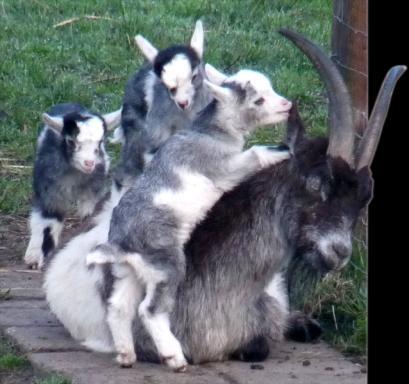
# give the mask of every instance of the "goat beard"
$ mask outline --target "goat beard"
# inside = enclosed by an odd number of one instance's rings
[[[291,310],[301,310],[306,313],[310,313],[311,309],[308,305],[308,299],[313,297],[315,291],[318,284],[325,274],[313,266],[312,266],[310,262],[306,260],[300,255],[292,258],[290,261],[286,271],[287,285],[289,297],[289,301]]]

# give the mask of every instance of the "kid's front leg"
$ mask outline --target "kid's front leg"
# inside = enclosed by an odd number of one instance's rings
[[[264,168],[273,165],[290,158],[289,147],[282,145],[284,146],[253,146],[247,150],[233,156],[229,161],[226,168],[226,173],[223,181],[222,182],[222,188],[227,191],[233,188],[249,176]]]
[[[30,240],[24,256],[24,261],[30,268],[39,269],[43,266],[45,257],[52,251],[55,249],[58,244],[63,225],[62,220],[56,217],[49,217],[49,215],[45,215],[41,210],[33,209],[30,218]]]

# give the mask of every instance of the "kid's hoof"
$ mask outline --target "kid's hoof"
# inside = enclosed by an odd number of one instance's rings
[[[122,368],[131,368],[135,362],[136,361],[136,357],[135,353],[119,353],[116,359],[119,364]]]
[[[32,249],[27,251],[24,257],[24,263],[27,265],[28,269],[38,270],[41,269],[43,263],[42,258],[43,258],[42,251],[40,250]]]
[[[171,356],[169,357],[165,357],[162,359],[166,365],[170,367],[174,372],[179,373],[186,372],[188,364],[185,359],[184,357]]]
[[[290,314],[288,321],[288,327],[285,333],[285,338],[299,342],[313,342],[319,339],[322,333],[322,329],[320,325],[316,320],[309,316],[299,311],[295,311]]]
[[[175,371],[173,372],[178,373],[183,373],[187,371],[187,365],[183,365],[185,366],[182,366],[173,370]]]

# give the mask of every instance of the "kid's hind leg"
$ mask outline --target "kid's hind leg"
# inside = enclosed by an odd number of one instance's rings
[[[144,270],[144,277],[146,285],[146,294],[138,309],[138,313],[142,322],[153,341],[160,357],[167,365],[177,372],[182,372],[186,370],[187,366],[187,362],[183,353],[181,345],[172,332],[170,328],[170,314],[173,308],[178,285],[183,276],[182,267],[169,263],[167,258],[166,266],[162,265],[160,269],[145,261]]]
[[[113,273],[116,279],[114,283],[112,294],[108,302],[107,317],[107,322],[110,328],[117,355],[116,361],[123,367],[131,367],[136,360],[136,355],[134,345],[132,330],[132,323],[135,317],[137,308],[141,300],[142,293],[140,285],[136,279],[134,272],[128,266],[122,265],[113,265]]]

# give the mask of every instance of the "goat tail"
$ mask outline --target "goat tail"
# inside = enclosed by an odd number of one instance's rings
[[[108,264],[117,262],[122,261],[120,257],[122,253],[118,249],[117,247],[109,243],[108,243],[98,245],[92,249],[90,253],[87,254],[86,259],[86,265],[89,267],[93,265],[104,264]]]

